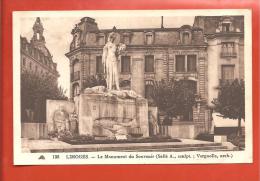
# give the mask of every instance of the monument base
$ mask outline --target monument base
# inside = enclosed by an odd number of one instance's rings
[[[79,130],[79,135],[104,136],[111,138],[115,138],[121,135],[131,136],[138,135],[141,137],[149,137],[148,112],[148,104],[146,99],[140,97],[134,98],[120,98],[116,96],[109,96],[103,93],[82,93],[78,98],[76,102],[76,106],[78,106]]]

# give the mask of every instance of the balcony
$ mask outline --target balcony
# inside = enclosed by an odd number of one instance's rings
[[[235,52],[221,52],[221,58],[236,58],[237,57],[237,53]]]
[[[146,80],[147,79],[155,79],[155,73],[153,72],[145,72],[144,76]]]
[[[179,80],[185,79],[188,80],[197,80],[198,78],[198,73],[196,72],[174,72],[174,77]]]
[[[71,82],[75,81],[80,80],[80,71],[76,71],[76,72],[71,73]]]

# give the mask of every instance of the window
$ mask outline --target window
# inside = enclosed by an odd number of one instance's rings
[[[36,74],[38,70],[38,66],[36,65],[35,65],[35,70]]]
[[[78,39],[79,41],[77,34],[74,36],[74,40],[75,44],[75,45],[73,46],[77,48],[79,44],[79,43]]]
[[[145,56],[145,72],[154,72],[154,56],[152,55],[147,55],[149,56]]]
[[[186,33],[183,33],[183,44],[189,44],[190,42],[190,34],[188,32],[184,32]]]
[[[98,36],[98,45],[104,45],[105,44],[105,40],[104,36]]]
[[[234,71],[235,65],[222,65],[222,79],[225,80],[233,80],[234,78]]]
[[[71,76],[71,81],[75,81],[80,80],[80,70],[81,66],[80,68],[80,63],[78,59],[76,59],[75,61],[74,59],[73,66],[73,72]]]
[[[130,61],[130,56],[121,56],[121,72],[124,73],[130,73],[131,70],[130,69],[131,64]]]
[[[185,72],[185,55],[176,55],[176,72]]]
[[[124,35],[123,38],[124,45],[125,44],[127,45],[130,44],[130,37],[126,35]]]
[[[146,37],[146,44],[150,45],[151,44],[153,43],[153,35],[151,34],[147,34]]]
[[[102,60],[102,56],[97,56],[96,59],[96,73],[99,74],[103,73],[104,72],[103,67]]]
[[[23,66],[26,66],[26,60],[27,59],[23,58],[23,63],[22,61]]]
[[[234,43],[235,42],[223,42],[222,41],[221,46],[222,51],[221,49],[221,55],[224,56],[236,56],[235,48]]]
[[[187,58],[187,71],[190,72],[196,72],[196,55],[188,55]]]
[[[30,61],[29,65],[30,71],[32,68],[32,63]]]
[[[222,23],[222,31],[225,32],[229,32],[230,30],[230,23]]]

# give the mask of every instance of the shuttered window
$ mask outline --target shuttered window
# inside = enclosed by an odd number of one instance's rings
[[[130,68],[130,56],[122,56],[121,59],[121,72],[124,73],[129,73],[131,71]]]
[[[152,55],[149,55],[145,56],[145,72],[154,72],[154,56]]]
[[[146,35],[146,43],[149,45],[153,43],[153,35],[148,34],[150,35]]]
[[[185,72],[185,55],[176,55],[176,72]]]
[[[196,55],[188,55],[187,58],[187,71],[190,72],[196,72]]]
[[[96,59],[96,73],[101,74],[99,73],[103,73],[103,67],[102,60],[102,56],[97,56]]]

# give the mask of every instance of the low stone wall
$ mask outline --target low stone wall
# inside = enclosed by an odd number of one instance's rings
[[[164,125],[159,126],[161,135],[173,137],[171,138],[182,138],[193,139],[196,135],[195,131],[195,127],[194,124],[186,124],[178,123],[176,124],[172,123],[175,125],[172,125],[168,126]]]
[[[47,128],[47,124],[45,123],[22,123],[21,126],[21,130],[22,128],[21,133],[22,133],[21,137],[23,138],[36,139],[43,139],[48,137]]]

